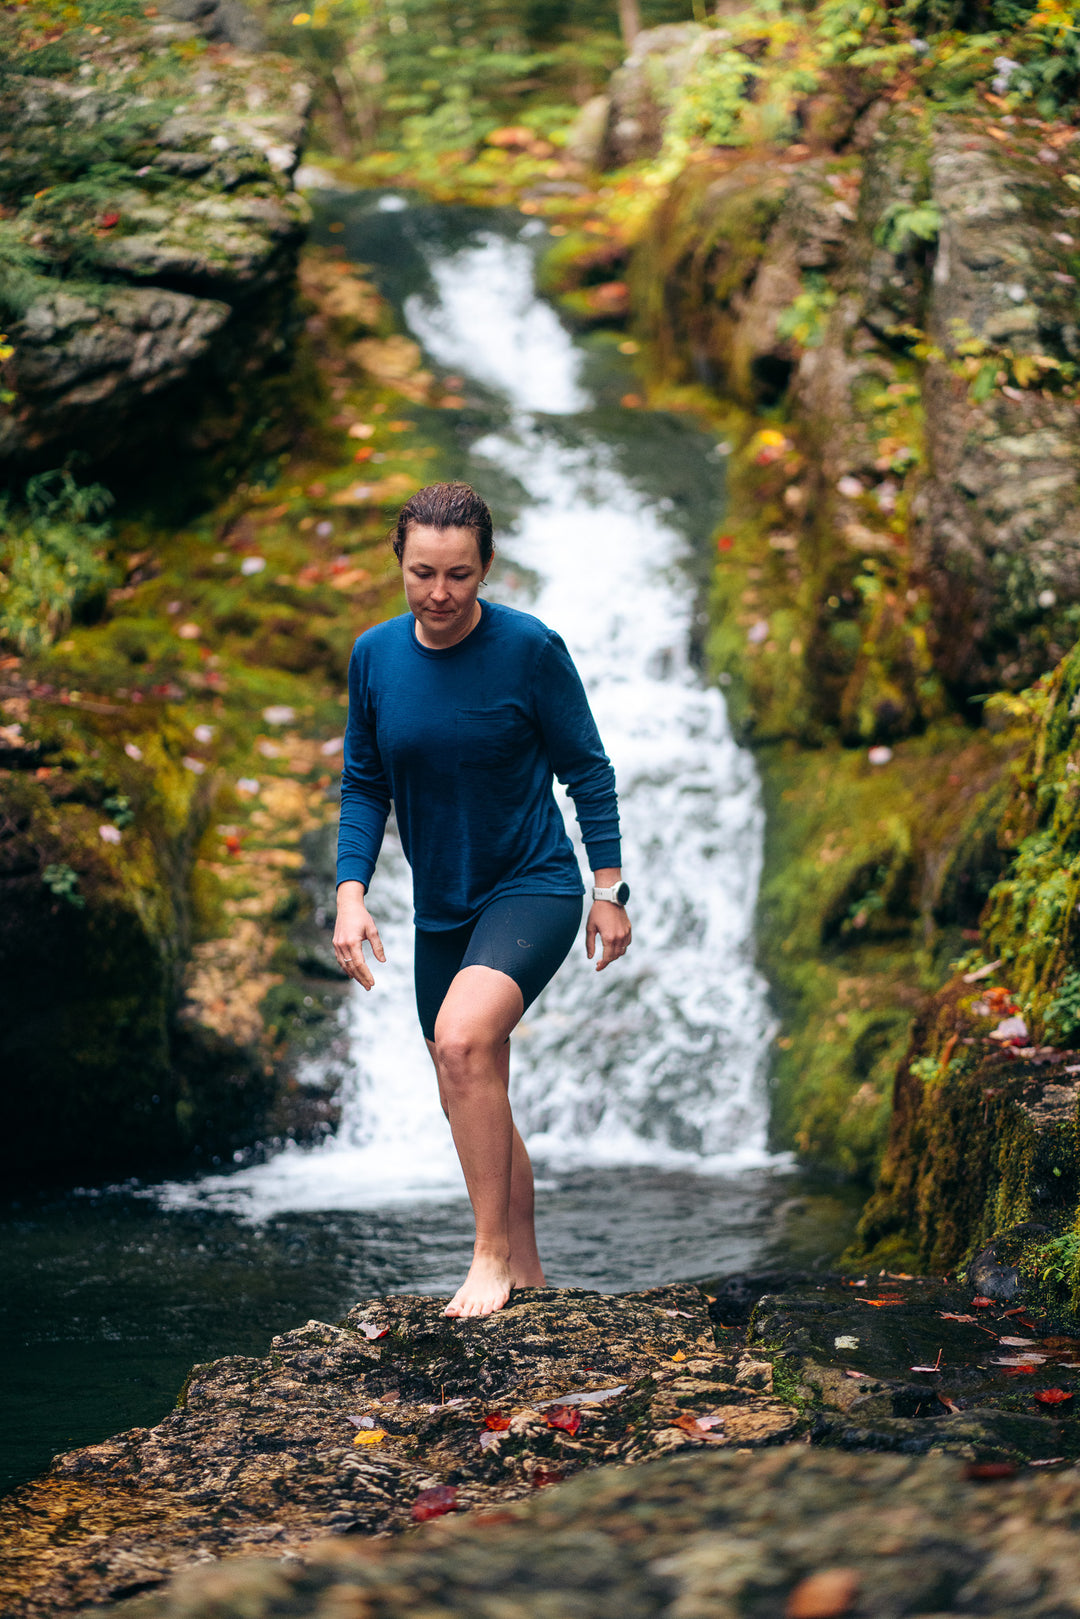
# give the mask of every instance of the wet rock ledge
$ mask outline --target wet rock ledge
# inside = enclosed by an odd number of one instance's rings
[[[150,1587],[191,1562],[268,1549],[276,1559],[332,1534],[374,1534],[408,1527],[431,1503],[463,1510],[490,1507],[604,1462],[634,1462],[673,1450],[754,1446],[794,1436],[800,1418],[795,1408],[756,1387],[769,1371],[719,1348],[703,1294],[692,1286],[678,1286],[619,1298],[572,1290],[535,1290],[487,1321],[453,1323],[441,1315],[442,1301],[401,1296],[356,1306],[338,1327],[315,1322],[275,1339],[266,1359],[228,1358],[193,1369],[174,1412],[153,1430],[138,1429],[58,1458],[46,1479],[13,1497],[0,1518],[0,1536],[17,1553],[0,1583],[0,1608],[7,1616],[52,1616]]]
[[[0,1536],[11,1554],[0,1580],[0,1609],[11,1619],[42,1619],[112,1603],[130,1619],[222,1619],[310,1613],[324,1619],[412,1613],[646,1615],[987,1613],[1057,1615],[1076,1612],[1074,1528],[1080,1527],[1080,1431],[1072,1414],[1080,1341],[1019,1305],[913,1277],[829,1278],[771,1274],[611,1297],[577,1290],[532,1290],[487,1321],[448,1322],[439,1301],[403,1296],[356,1305],[338,1326],[314,1322],[275,1339],[265,1359],[231,1357],[195,1368],[165,1421],[57,1458],[48,1476],[14,1495],[0,1511]],[[800,1584],[829,1572],[832,1605]]]

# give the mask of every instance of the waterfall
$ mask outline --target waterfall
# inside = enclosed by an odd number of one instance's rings
[[[672,500],[643,493],[611,428],[612,414],[595,410],[582,351],[535,292],[530,225],[478,227],[447,251],[426,232],[409,239],[425,260],[424,284],[403,302],[407,323],[434,363],[464,374],[501,405],[501,425],[474,445],[459,472],[485,492],[485,478],[525,491],[515,528],[497,538],[498,558],[490,595],[536,615],[563,636],[582,676],[618,780],[634,941],[627,958],[598,975],[585,957],[583,938],[514,1035],[511,1092],[516,1118],[532,1152],[547,1173],[582,1165],[645,1164],[728,1172],[767,1164],[764,1066],[773,1027],[763,980],[753,961],[753,917],[761,864],[763,816],[754,762],[732,738],[722,694],[703,683],[688,657],[695,597],[684,535],[672,516]],[[316,1149],[288,1148],[267,1163],[168,1190],[167,1200],[208,1199],[257,1217],[287,1210],[339,1209],[462,1195],[463,1185],[413,1006],[410,878],[391,822],[368,900],[388,954],[370,994],[354,989],[348,1011],[354,1069],[337,1137]],[[406,231],[407,209],[383,209]],[[570,804],[563,803],[572,837],[581,852]]]

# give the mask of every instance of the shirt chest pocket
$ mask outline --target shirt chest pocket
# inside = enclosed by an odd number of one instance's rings
[[[517,706],[510,702],[479,707],[458,707],[455,712],[457,759],[461,768],[468,771],[508,771],[523,764],[532,747],[532,732],[526,717]]]

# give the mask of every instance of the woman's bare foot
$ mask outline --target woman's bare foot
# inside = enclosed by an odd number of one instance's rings
[[[502,1308],[507,1302],[514,1284],[514,1279],[507,1259],[487,1254],[476,1254],[464,1283],[445,1308],[444,1315],[457,1318],[487,1316]]]

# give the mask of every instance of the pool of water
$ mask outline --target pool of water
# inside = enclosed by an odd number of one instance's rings
[[[449,1296],[463,1276],[471,1247],[470,1212],[466,1200],[411,1202],[384,1209],[279,1214],[254,1222],[206,1205],[166,1210],[147,1191],[117,1190],[24,1201],[0,1214],[0,1491],[40,1473],[55,1453],[133,1426],[149,1426],[167,1414],[191,1365],[227,1354],[263,1355],[274,1334],[312,1318],[336,1321],[359,1299],[393,1291]],[[857,1198],[815,1185],[793,1171],[751,1171],[725,1178],[639,1166],[622,1169],[581,1169],[542,1180],[538,1232],[552,1283],[617,1291],[753,1267],[817,1264],[846,1246],[857,1214]]]

